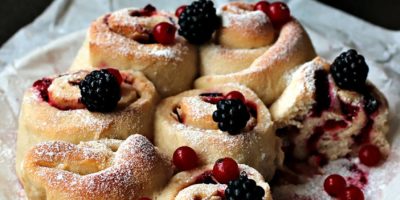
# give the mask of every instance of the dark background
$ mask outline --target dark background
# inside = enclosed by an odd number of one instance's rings
[[[319,1],[331,6],[341,9],[349,13],[371,22],[375,24],[391,30],[400,30],[400,0],[319,0]],[[19,29],[25,25],[33,21],[37,16],[41,14],[46,7],[53,1],[51,0],[1,0],[0,7],[0,46]]]

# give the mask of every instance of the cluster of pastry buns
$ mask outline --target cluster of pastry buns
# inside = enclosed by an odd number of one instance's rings
[[[281,2],[270,3],[263,1],[257,3],[233,2],[223,5],[218,14],[211,0],[197,0],[190,4],[179,7],[174,14],[161,11],[150,5],[140,9],[128,8],[101,16],[91,24],[84,42],[68,72],[43,78],[34,82],[24,95],[19,120],[16,171],[29,199],[61,199],[206,200],[272,200],[269,181],[279,178],[278,170],[295,172],[295,163],[306,163],[311,166],[322,166],[330,160],[356,155],[365,166],[376,166],[389,155],[389,146],[385,136],[388,131],[388,102],[372,83],[367,81],[368,67],[363,57],[354,50],[345,51],[331,64],[316,55],[309,37],[299,22],[292,16],[286,4]],[[341,191],[326,190],[332,196],[348,195],[350,189],[343,186]]]

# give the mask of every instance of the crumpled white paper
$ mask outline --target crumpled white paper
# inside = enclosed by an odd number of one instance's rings
[[[65,71],[69,66],[84,38],[85,30],[93,19],[107,12],[125,7],[141,7],[147,4],[149,0],[94,0],[90,1],[68,0],[57,0],[39,17],[30,25],[22,29],[5,44],[0,50],[0,177],[0,199],[24,199],[23,191],[15,175],[14,163],[17,122],[20,103],[24,90],[30,86],[35,80],[44,76]],[[366,199],[373,200],[379,199],[392,200],[400,199],[398,192],[400,184],[400,136],[399,118],[400,104],[400,66],[400,32],[389,31],[370,24],[342,12],[310,0],[294,0],[289,2],[289,6],[294,16],[301,21],[306,28],[311,37],[318,54],[330,60],[337,56],[340,52],[349,48],[354,48],[364,55],[370,67],[369,79],[379,87],[389,100],[390,110],[390,127],[389,137],[392,144],[392,152],[388,160],[381,166],[369,169],[369,182],[365,191]],[[323,176],[319,176],[306,185],[275,188],[275,199],[293,199],[289,191],[315,199],[330,199],[323,191],[322,186]],[[150,2],[161,9],[174,11],[179,5],[187,4],[191,1],[183,0],[167,1],[158,0]],[[326,167],[326,171],[335,170],[344,161],[340,160]],[[218,5],[228,2],[228,0],[215,0]]]

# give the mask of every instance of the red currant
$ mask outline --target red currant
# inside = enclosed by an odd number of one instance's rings
[[[177,28],[173,25],[169,23],[165,22],[162,22],[158,24],[153,28],[153,35],[155,40],[159,43],[164,44],[164,45],[173,43],[175,40],[175,35]]]
[[[283,25],[291,19],[290,11],[288,7],[285,3],[281,2],[275,2],[271,4],[270,4],[267,11],[267,14],[270,19],[272,23],[275,27],[279,27]]]
[[[188,170],[192,169],[196,167],[198,163],[198,157],[195,151],[191,148],[187,146],[182,146],[175,150],[174,154],[173,155],[173,164],[180,170]]]
[[[183,13],[187,6],[188,5],[183,5],[179,7],[178,7],[175,12],[175,16],[178,17]]]
[[[119,84],[120,84],[122,83],[123,79],[119,71],[119,70],[112,68],[108,68],[107,71],[114,76]]]
[[[245,98],[243,94],[241,92],[237,91],[232,91],[227,94],[225,96],[226,99],[237,99],[243,101],[241,102],[245,102]]]
[[[236,161],[231,158],[225,158],[217,160],[213,168],[213,175],[216,179],[219,182],[225,184],[232,180],[234,180],[238,178],[240,174],[239,168],[237,163],[236,162]]]
[[[367,144],[363,146],[362,146],[360,150],[359,151],[359,155],[358,155],[361,162],[362,163],[365,165],[370,167],[378,165],[382,158],[381,152],[377,146],[371,144]]]
[[[265,1],[261,1],[257,3],[256,3],[254,7],[254,10],[259,10],[267,14],[269,7],[270,3],[269,5],[269,2]]]
[[[338,199],[339,200],[364,200],[364,195],[362,191],[357,187],[353,186],[349,186],[341,193]]]
[[[325,190],[330,196],[335,197],[336,197],[343,192],[346,188],[346,183],[345,179],[341,176],[337,174],[332,174],[325,179],[324,184],[324,188]]]

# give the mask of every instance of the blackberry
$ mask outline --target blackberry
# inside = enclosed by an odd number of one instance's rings
[[[97,70],[93,71],[89,74],[79,83],[79,87],[81,91],[81,102],[86,106],[89,111],[105,112],[109,112],[113,110],[116,106],[121,97],[120,86],[116,77],[107,70],[103,69],[101,70]]]
[[[334,61],[330,68],[330,72],[332,76],[336,83],[340,88],[349,90],[358,91],[362,90],[364,88],[368,73],[369,69],[368,65],[367,65],[363,56],[358,54],[356,50],[351,49],[346,52],[341,53]]]
[[[218,28],[219,24],[219,19],[216,14],[216,10],[212,1],[208,0],[198,0],[187,6],[179,17],[178,23],[180,27],[178,33],[182,36],[186,38],[190,43],[197,44],[201,44],[206,42],[210,40],[214,31]]]
[[[247,122],[250,118],[250,115],[245,104],[240,100],[236,99],[226,99],[218,101],[217,105],[217,109],[213,114],[213,120],[218,123],[218,128],[222,131],[228,131],[229,134],[234,135],[238,134],[240,130],[244,128],[246,126]]]
[[[238,179],[228,182],[228,186],[225,190],[225,199],[228,200],[262,200],[265,194],[265,192],[263,188],[259,186],[257,186],[255,181],[251,179],[250,179],[246,176],[248,175],[242,174]]]

